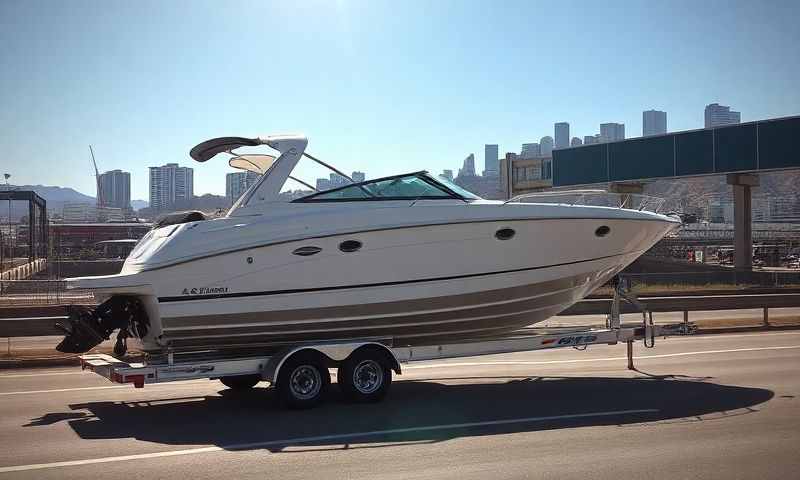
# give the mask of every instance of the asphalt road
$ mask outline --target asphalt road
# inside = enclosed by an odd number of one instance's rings
[[[593,478],[617,480],[621,478],[795,478],[800,468],[800,331],[675,338],[658,341],[654,350],[636,349],[638,371],[625,370],[624,345],[591,347],[583,352],[568,349],[464,359],[407,365],[385,403],[370,405],[343,404],[334,387],[329,403],[311,411],[282,411],[275,406],[269,387],[233,395],[218,382],[198,381],[148,386],[144,389],[113,385],[98,377],[72,369],[6,370],[0,373],[0,478],[245,478],[318,479],[341,478],[397,479],[414,478]]]

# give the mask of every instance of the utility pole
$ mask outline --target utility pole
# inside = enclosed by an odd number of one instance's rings
[[[10,225],[11,219],[11,212],[12,202],[9,196],[8,216],[7,221],[7,225],[6,236],[10,244],[10,237],[11,229]],[[4,173],[4,177],[6,185],[6,190],[10,190],[9,179],[12,176],[8,173]],[[0,255],[0,271],[4,271],[3,264],[4,256]],[[1,240],[0,243],[0,250],[3,250],[5,246]],[[11,259],[11,263],[13,267],[13,250],[10,254]]]

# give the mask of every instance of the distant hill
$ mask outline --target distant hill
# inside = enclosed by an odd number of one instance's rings
[[[68,187],[37,185],[9,185],[8,189],[28,191],[32,190],[47,201],[49,206],[49,202],[60,203],[70,202],[89,203],[95,203],[95,198],[81,193]],[[7,186],[3,185],[0,189],[5,190]]]
[[[9,185],[8,188],[14,190],[29,191],[33,191],[46,200],[48,211],[60,214],[65,203],[86,203],[95,204],[95,198],[81,193],[71,188],[67,187],[36,185]],[[14,202],[12,205],[12,218],[18,219],[19,217],[27,215],[27,205],[21,202]],[[8,214],[7,208],[0,208],[0,217],[5,218]],[[5,190],[7,186],[1,185],[0,189]]]

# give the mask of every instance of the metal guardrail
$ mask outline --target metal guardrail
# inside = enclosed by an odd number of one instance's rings
[[[676,290],[683,286],[725,285],[745,287],[763,287],[772,288],[792,286],[800,286],[800,271],[770,271],[764,270],[742,271],[717,269],[709,271],[691,272],[641,273],[627,273],[620,275],[634,290],[638,287],[658,287],[662,290]],[[646,295],[640,291],[639,295]]]
[[[60,280],[0,280],[0,307],[35,306],[82,304],[91,304],[95,303],[94,297],[91,291],[74,289],[66,290],[66,281]]]
[[[768,308],[783,308],[800,307],[800,293],[756,294],[742,294],[707,295],[664,297],[640,297],[639,299],[651,312],[684,312],[686,316],[691,311],[708,311],[750,309],[763,309],[765,324],[768,320]],[[53,326],[57,320],[66,319],[66,306],[59,307],[42,307],[35,310],[20,308],[15,310],[20,317],[0,319],[0,337],[46,336],[63,334]],[[581,301],[564,311],[559,315],[602,315],[611,312],[612,298],[588,299]],[[639,313],[632,305],[624,303],[621,307],[621,313]],[[37,316],[22,317],[26,311],[33,311]]]
[[[674,312],[707,311],[800,307],[800,293],[760,294],[753,294],[743,293],[737,294],[655,297],[640,296],[639,301],[647,306],[648,310],[655,312]],[[611,306],[611,299],[586,299],[577,303],[559,315],[593,315],[609,313]],[[626,303],[622,308],[622,313],[635,313],[639,311]]]

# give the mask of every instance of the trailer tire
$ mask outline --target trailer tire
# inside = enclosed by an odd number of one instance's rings
[[[252,388],[261,381],[260,375],[254,375],[240,375],[223,377],[219,378],[220,382],[231,390],[247,390]]]
[[[337,381],[344,396],[350,401],[358,403],[373,403],[381,401],[387,394],[392,382],[392,371],[393,363],[387,352],[374,348],[361,348],[353,353],[341,363],[337,373]]]
[[[291,409],[306,409],[314,407],[323,401],[330,383],[330,373],[321,354],[313,351],[303,350],[292,355],[281,365],[275,386],[278,399],[282,405]]]

